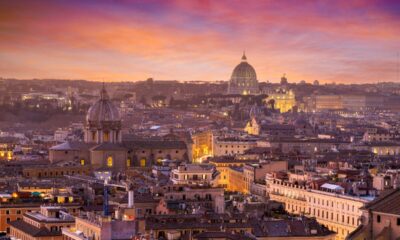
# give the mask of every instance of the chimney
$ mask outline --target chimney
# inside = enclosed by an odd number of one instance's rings
[[[128,192],[128,208],[133,208],[134,202],[134,192],[131,188]]]
[[[115,219],[120,220],[121,218],[121,210],[120,209],[116,209],[115,212]]]

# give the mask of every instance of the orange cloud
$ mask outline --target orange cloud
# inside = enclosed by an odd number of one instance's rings
[[[125,1],[123,6],[76,4],[63,5],[50,1],[29,1],[22,5],[9,2],[0,4],[1,11],[0,18],[0,75],[4,77],[45,78],[74,78],[100,80],[105,78],[109,80],[141,80],[151,76],[157,79],[200,80],[215,80],[228,79],[234,66],[240,61],[241,50],[246,50],[250,62],[256,69],[260,80],[278,81],[283,72],[296,81],[318,79],[322,81],[354,82],[387,80],[393,79],[395,54],[398,49],[400,23],[391,15],[378,10],[359,13],[357,9],[369,7],[364,1],[349,3],[341,0],[337,4],[338,14],[321,12],[316,2],[308,2],[303,5],[294,6],[292,1],[281,2],[269,1],[251,1],[245,4],[237,1],[169,1],[161,6],[166,9],[145,10],[130,9],[145,3],[134,1]]]

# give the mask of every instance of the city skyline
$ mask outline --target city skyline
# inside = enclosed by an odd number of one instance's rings
[[[293,82],[318,80],[322,83],[369,83],[398,80],[398,53],[400,49],[400,4],[395,1],[337,1],[333,2],[309,1],[300,4],[296,1],[155,1],[3,1],[0,5],[1,10],[0,37],[0,77],[7,78],[81,79],[99,81],[137,81],[149,78],[180,81],[199,80],[207,81],[228,80],[235,65],[239,63],[244,49],[251,65],[256,69],[258,81],[278,82],[283,73],[287,74],[289,81]]]

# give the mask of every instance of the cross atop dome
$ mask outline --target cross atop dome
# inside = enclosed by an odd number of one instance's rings
[[[243,51],[243,55],[241,59],[242,59],[242,63],[243,62],[247,61],[247,58],[245,54],[245,51]]]

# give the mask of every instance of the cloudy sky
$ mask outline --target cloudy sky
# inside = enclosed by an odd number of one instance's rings
[[[235,65],[239,63],[244,49],[249,62],[255,67],[259,80],[277,82],[285,72],[290,82],[304,80],[310,82],[317,79],[321,82],[353,83],[387,81],[397,81],[397,55],[400,50],[400,1],[368,0],[305,1],[297,0],[241,0],[108,0],[0,0],[0,77],[7,77],[28,79],[33,78],[79,79],[105,81],[136,81],[152,77],[158,80],[228,80]]]

